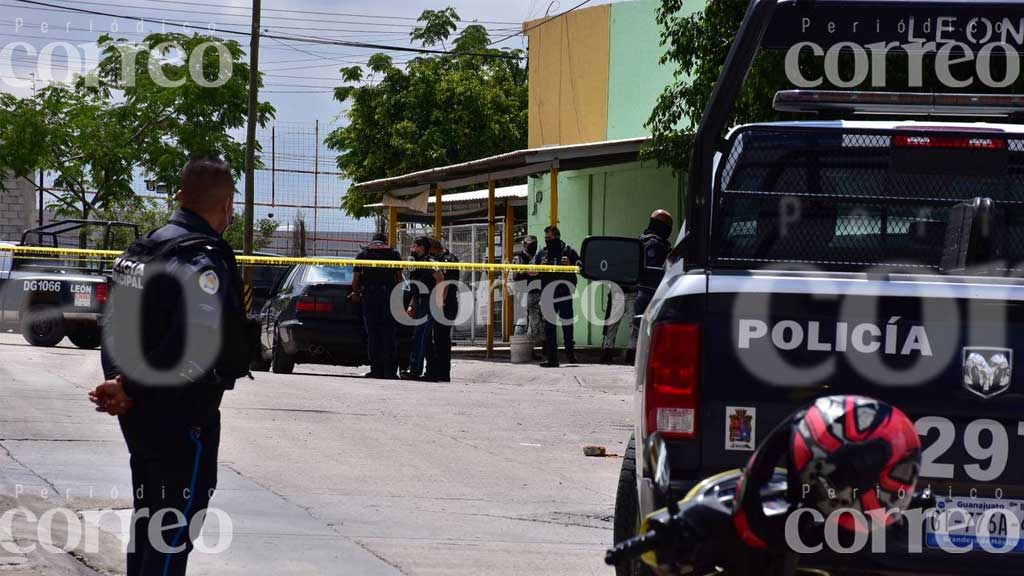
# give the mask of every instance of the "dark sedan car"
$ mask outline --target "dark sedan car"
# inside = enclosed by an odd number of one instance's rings
[[[259,314],[261,358],[252,367],[257,370],[269,370],[281,374],[291,373],[297,363],[325,364],[347,366],[360,366],[368,363],[366,337],[360,305],[348,300],[354,273],[352,267],[309,265],[303,264],[290,267],[273,287]],[[407,364],[411,329],[400,324],[398,328],[398,362],[403,366]]]

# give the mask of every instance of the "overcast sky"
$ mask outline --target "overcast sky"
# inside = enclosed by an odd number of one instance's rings
[[[112,32],[130,40],[140,40],[147,34],[159,31],[181,31],[180,22],[190,23],[189,33],[206,31],[211,25],[221,37],[236,39],[247,48],[252,0],[205,1],[201,0],[32,0],[36,5],[13,0],[0,0],[0,91],[25,96],[32,94],[32,76],[37,87],[48,73],[58,81],[70,79],[68,70],[87,71],[94,67],[99,55],[94,41],[102,34]],[[316,44],[308,42],[262,38],[260,65],[265,85],[259,96],[276,107],[276,168],[285,170],[272,179],[265,170],[256,174],[257,218],[273,216],[281,222],[289,222],[297,208],[287,205],[311,203],[312,176],[287,170],[312,171],[315,157],[313,122],[319,120],[321,141],[330,129],[344,122],[341,105],[332,99],[331,90],[340,84],[339,68],[363,63],[376,49]],[[464,24],[478,21],[490,30],[493,40],[514,35],[500,46],[527,47],[520,33],[523,21],[567,11],[581,1],[571,0],[463,0],[263,0],[263,34],[325,38],[393,46],[411,46],[408,36],[422,10],[455,6]],[[337,206],[350,183],[323,170],[334,170],[336,152],[320,146],[318,206]],[[317,225],[323,230],[368,230],[372,221],[356,221],[326,210]],[[272,147],[268,129],[257,134],[264,150],[264,164]],[[136,192],[146,195],[143,174],[136,176]],[[410,53],[390,52],[397,64],[411,57]],[[103,14],[87,14],[65,11],[63,7]],[[43,54],[48,50],[52,53],[49,67]],[[588,5],[606,3],[610,0],[592,0]],[[244,36],[228,34],[229,30],[242,31]],[[242,130],[234,137],[244,139]],[[274,203],[273,208],[258,203]]]
[[[496,39],[520,30],[522,21],[566,10],[579,1],[564,0],[562,4],[548,0],[389,0],[375,2],[348,0],[264,0],[263,5],[263,28],[271,34],[328,38],[394,45],[409,45],[407,34],[423,9],[438,9],[448,5],[454,6],[464,21],[484,21]],[[0,0],[0,45],[11,51],[13,42],[27,42],[39,50],[52,43],[69,42],[82,54],[72,57],[86,66],[95,63],[86,46],[102,33],[114,29],[128,39],[141,39],[140,26],[148,33],[162,29],[161,20],[190,23],[198,29],[212,24],[220,30],[248,30],[250,0],[230,0],[211,11],[207,8],[216,2],[193,0],[38,0],[42,3],[120,15],[116,18],[72,13],[44,6],[24,4],[16,0]],[[264,97],[275,105],[279,122],[335,122],[341,110],[328,91],[338,84],[337,68],[363,62],[371,49],[264,39],[261,45],[261,67],[267,75]],[[24,83],[40,66],[39,57],[28,55],[23,48],[16,48],[12,58],[0,58],[0,89],[20,96],[31,93],[31,87],[18,87],[7,66],[12,63],[13,75]],[[53,49],[54,75],[65,75],[65,49]],[[525,41],[519,35],[501,45],[525,47]],[[246,45],[249,39],[225,34],[225,38],[236,38]],[[393,52],[397,61],[409,55]],[[594,0],[594,5],[608,0]]]

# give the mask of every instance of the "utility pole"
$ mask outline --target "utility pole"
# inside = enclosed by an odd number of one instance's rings
[[[250,256],[253,251],[253,239],[255,183],[254,178],[256,126],[258,117],[258,95],[260,20],[261,13],[261,0],[252,0],[252,20],[250,50],[250,71],[246,150],[245,155],[245,197],[243,253]],[[250,308],[252,296],[252,266],[244,266],[244,295],[247,312],[252,312]]]

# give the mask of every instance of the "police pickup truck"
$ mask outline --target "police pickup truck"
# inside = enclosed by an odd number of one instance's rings
[[[996,94],[783,90],[774,97],[777,110],[819,116],[813,120],[730,126],[730,117],[756,53],[806,41],[863,45],[884,40],[884,32],[908,25],[942,27],[945,41],[964,41],[972,22],[995,22],[1000,30],[1021,30],[1020,39],[1006,34],[1008,50],[1018,55],[1024,42],[1024,4],[1009,2],[961,1],[754,0],[750,5],[694,138],[685,226],[667,262],[664,278],[641,323],[635,384],[635,431],[622,466],[615,508],[615,541],[636,535],[639,519],[663,505],[652,486],[651,474],[634,448],[657,430],[668,440],[674,498],[682,497],[700,480],[745,464],[768,431],[796,408],[823,394],[863,394],[895,404],[913,418],[923,446],[919,492],[938,514],[915,533],[920,554],[819,552],[799,564],[839,573],[1024,574],[1024,540],[1011,518],[1024,519],[1024,375],[1013,368],[1024,343],[1024,128],[1011,122],[1024,118],[1024,96]],[[583,276],[625,285],[635,281],[643,265],[642,247],[634,239],[593,237],[582,243]],[[982,526],[980,512],[1004,508],[1010,516]],[[640,573],[641,565],[619,565],[618,574]],[[944,521],[953,510],[964,514],[968,522]]]
[[[101,259],[23,253],[15,253],[13,246],[0,244],[0,325],[19,329],[26,341],[34,346],[51,347],[56,345],[66,336],[78,347],[88,349],[99,347],[101,338],[101,316],[108,293],[108,269]],[[132,239],[138,236],[137,225],[118,222],[79,220],[63,220],[27,230],[22,235],[21,246],[60,248],[77,248],[83,238],[91,245],[103,249],[110,246],[116,235],[125,235]]]

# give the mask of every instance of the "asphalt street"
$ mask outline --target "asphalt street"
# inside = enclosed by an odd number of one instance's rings
[[[553,369],[457,359],[451,384],[364,380],[356,369],[299,365],[293,375],[256,374],[255,381],[240,381],[224,402],[219,489],[212,503],[230,518],[230,523],[209,521],[202,535],[208,549],[232,538],[226,551],[192,554],[191,575],[272,574],[430,575],[435,574],[612,574],[603,564],[603,553],[610,540],[616,481],[631,423],[631,368],[588,365]],[[20,506],[40,516],[55,508],[72,510],[84,533],[94,535],[95,546],[86,539],[69,555],[41,551],[13,555],[0,549],[0,573],[21,575],[121,573],[126,535],[121,519],[130,505],[128,458],[115,418],[93,412],[85,394],[101,380],[98,352],[78,350],[66,341],[54,349],[30,348],[18,334],[0,333],[0,513]],[[8,529],[0,526],[0,538],[24,548],[38,540],[39,523],[18,514]],[[607,446],[609,457],[584,457],[583,445]],[[53,513],[57,546],[68,521]]]

